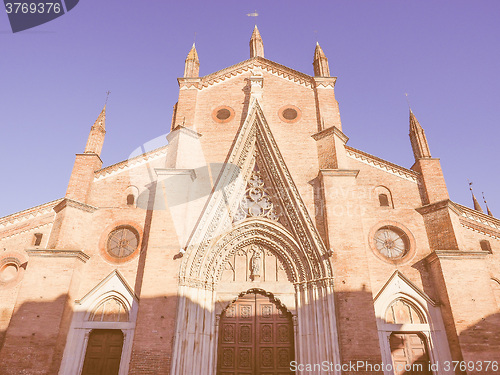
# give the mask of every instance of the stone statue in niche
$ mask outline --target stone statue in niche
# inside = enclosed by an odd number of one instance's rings
[[[261,265],[261,250],[256,246],[252,246],[253,255],[251,259],[251,275],[252,281],[259,281],[260,279]]]

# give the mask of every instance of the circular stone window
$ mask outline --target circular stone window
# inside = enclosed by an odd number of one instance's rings
[[[136,229],[131,226],[120,226],[113,230],[109,235],[107,240],[106,249],[107,253],[112,257],[121,260],[130,257],[138,249],[139,245],[140,236]]]
[[[414,257],[417,250],[415,239],[410,230],[400,223],[393,221],[383,221],[375,225],[371,230],[369,236],[369,242],[371,250],[376,257],[383,261],[394,264],[401,264],[411,261]]]
[[[408,253],[409,247],[409,240],[407,235],[400,229],[396,227],[389,226],[385,226],[377,230],[374,237],[376,250],[383,256],[392,260],[399,259],[403,257]]]
[[[22,257],[18,257],[18,253],[8,253],[3,255],[0,259],[0,286],[11,286],[16,285],[21,280],[23,275],[24,269],[22,265],[25,261],[21,261]]]
[[[296,119],[298,115],[297,111],[295,109],[291,108],[287,108],[282,112],[282,116],[287,120],[292,121]]]
[[[12,262],[8,262],[0,267],[0,281],[4,283],[7,283],[12,281],[15,280],[18,275],[19,269],[19,267],[16,263]]]
[[[297,107],[290,105],[281,108],[278,112],[278,114],[281,120],[288,123],[292,123],[296,122],[300,119],[301,115],[300,109]]]
[[[227,106],[222,106],[213,110],[212,115],[213,120],[220,123],[224,123],[228,122],[233,119],[234,115],[234,110],[231,108]]]

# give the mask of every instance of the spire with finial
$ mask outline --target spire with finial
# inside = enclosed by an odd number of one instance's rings
[[[250,44],[250,58],[253,58],[258,56],[263,57],[264,57],[264,47],[262,38],[259,31],[257,27],[257,25],[255,25],[250,41],[249,46]]]
[[[199,77],[199,64],[200,66],[198,55],[195,47],[195,43],[193,43],[192,47],[189,52],[185,61],[185,65],[184,76],[186,78],[192,78]]]
[[[483,213],[483,211],[473,192],[472,187],[472,185],[473,183],[469,181],[469,188],[471,192],[472,196],[473,204],[475,210],[480,212]]]
[[[84,153],[91,153],[95,154],[100,155],[103,145],[104,141],[104,137],[106,132],[105,128],[106,110],[107,98],[106,103],[94,124],[91,128],[90,132],[85,149]],[[109,95],[109,90],[107,94]]]
[[[409,111],[409,123],[410,131],[409,135],[414,155],[416,161],[420,159],[427,158],[431,158],[431,153],[427,141],[424,129],[421,126],[410,108]]]
[[[328,60],[321,47],[318,42],[316,44],[313,63],[314,71],[314,75],[318,77],[330,77],[330,72],[329,67]]]
[[[491,211],[492,210],[490,210],[484,195],[484,192],[482,192],[482,194],[483,200],[486,206],[487,212],[488,215],[492,217],[493,217],[493,215]]]

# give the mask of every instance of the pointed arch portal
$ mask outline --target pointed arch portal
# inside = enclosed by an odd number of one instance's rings
[[[319,363],[326,360],[340,364],[338,346],[333,285],[333,274],[328,251],[320,237],[274,139],[257,99],[253,97],[246,119],[238,131],[225,164],[218,176],[214,188],[188,241],[179,271],[179,297],[172,369],[172,374],[256,374],[263,373],[276,374],[289,373],[291,357],[299,363]],[[227,317],[228,310],[221,312],[220,304],[233,298],[241,291],[254,288],[263,288],[285,299],[292,316],[283,320],[293,336],[285,347],[273,341],[273,346],[260,346],[263,335],[259,330],[261,312],[255,310],[263,306],[279,313],[276,305],[261,300],[260,293],[252,293],[235,302],[235,308],[253,306],[254,312],[249,319],[250,325],[245,325],[243,316]],[[238,219],[237,214],[246,193],[248,184],[257,169],[263,176],[258,186],[267,185],[274,194],[271,201],[279,207],[281,215],[245,215]],[[239,342],[232,348],[228,340],[239,340],[246,330],[256,339],[247,344]],[[241,360],[254,369],[261,369],[264,363],[274,366],[268,371],[241,372]],[[274,324],[265,329],[279,335],[280,317]],[[249,276],[244,279],[238,272],[238,268]],[[226,270],[224,282],[220,279]],[[291,317],[296,324],[290,325]],[[285,356],[288,362],[285,369]]]

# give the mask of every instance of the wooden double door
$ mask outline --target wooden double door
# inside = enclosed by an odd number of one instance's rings
[[[82,375],[118,375],[124,338],[123,334],[121,330],[100,329],[96,329],[91,331],[88,342],[82,373]]]
[[[430,361],[425,336],[421,333],[399,333],[393,332],[390,337],[390,348],[393,361],[394,373],[396,375],[432,375],[432,372],[430,368]]]
[[[294,360],[294,335],[291,314],[278,306],[267,296],[257,293],[248,293],[241,297],[223,312],[219,324],[219,331],[217,365],[217,375],[278,375],[291,374],[290,367],[290,362]]]

